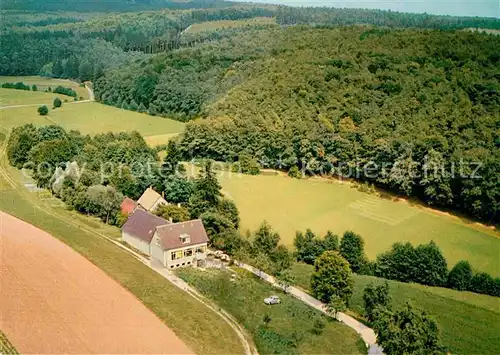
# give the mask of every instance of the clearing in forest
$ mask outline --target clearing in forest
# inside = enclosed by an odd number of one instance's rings
[[[16,83],[21,82],[31,87],[36,84],[37,88],[37,92],[43,92],[50,87],[52,90],[59,86],[73,89],[77,94],[78,98],[82,97],[84,100],[88,100],[89,98],[88,92],[86,88],[79,85],[79,83],[69,80],[65,79],[61,79],[49,78],[37,76],[0,76],[0,85],[4,83]],[[74,98],[63,95],[59,95],[61,99],[66,98],[72,100]],[[24,90],[6,89],[11,90],[18,92]]]
[[[283,243],[292,247],[296,231],[304,231],[308,228],[322,237],[328,229],[341,236],[346,230],[351,230],[363,236],[368,257],[373,260],[380,253],[387,251],[393,243],[409,241],[414,244],[428,243],[433,239],[442,250],[450,268],[459,260],[468,260],[476,270],[488,272],[495,277],[500,276],[500,261],[498,257],[500,249],[500,239],[497,232],[454,217],[434,212],[427,208],[390,198],[383,198],[358,191],[350,184],[318,179],[297,180],[284,176],[255,176],[221,173],[219,177],[225,194],[235,200],[240,212],[242,229],[255,230],[263,220],[267,220],[280,234]]]
[[[61,108],[50,110],[48,116],[40,116],[37,112],[37,107],[25,107],[0,110],[0,125],[4,130],[9,131],[14,127],[28,123],[32,123],[38,126],[45,125],[56,124],[60,125],[67,130],[78,130],[84,134],[94,134],[110,132],[130,131],[137,130],[144,136],[164,134],[177,134],[183,131],[185,124],[180,122],[165,118],[152,116],[105,105],[95,102],[87,102],[78,104],[63,104]]]

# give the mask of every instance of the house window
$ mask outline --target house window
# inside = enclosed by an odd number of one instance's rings
[[[187,257],[191,257],[193,254],[193,249],[191,248],[186,250],[185,249],[184,256]]]
[[[183,234],[179,236],[180,239],[183,244],[190,243],[190,236],[187,234]]]
[[[198,248],[197,246],[196,253],[205,253],[206,249],[206,247],[204,246],[199,246]]]
[[[159,237],[156,237],[156,244],[157,246],[161,246],[161,241]]]
[[[173,260],[182,259],[183,257],[183,251],[173,251],[175,252],[171,252],[171,260]]]

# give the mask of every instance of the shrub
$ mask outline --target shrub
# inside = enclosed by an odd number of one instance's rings
[[[297,166],[293,166],[289,169],[288,174],[288,176],[293,178],[300,179],[303,177],[302,174],[302,173]]]
[[[60,86],[59,86],[54,89],[53,92],[56,93],[72,97],[76,98],[77,96],[76,92],[72,89],[71,88],[67,88]],[[51,92],[52,91],[50,87],[49,88],[49,92]]]
[[[53,106],[54,108],[58,108],[62,106],[62,103],[60,99],[59,98],[55,98],[53,102]]]
[[[316,335],[320,335],[322,334],[325,327],[325,325],[324,321],[318,318],[316,318],[313,324],[312,333]]]
[[[368,321],[373,322],[378,311],[385,309],[386,310],[390,309],[391,298],[389,294],[389,286],[387,282],[382,285],[375,286],[371,283],[365,288],[363,296],[363,300],[365,312],[365,315]]]
[[[410,304],[407,304],[394,312],[387,311],[379,313],[374,324],[374,329],[377,335],[377,343],[384,349],[384,353],[388,355],[397,354],[440,354],[444,353],[443,348],[440,344],[439,330],[437,324],[433,318],[423,311],[416,309]]]
[[[478,293],[485,294],[493,295],[495,290],[495,281],[489,274],[483,272],[475,274],[471,279],[470,286],[470,291]]]
[[[38,108],[37,110],[40,115],[44,116],[48,114],[49,112],[48,106],[44,105],[39,107]]]
[[[457,263],[449,273],[447,283],[448,287],[461,291],[467,290],[470,288],[471,282],[473,276],[473,272],[471,267],[468,261],[461,260]]]

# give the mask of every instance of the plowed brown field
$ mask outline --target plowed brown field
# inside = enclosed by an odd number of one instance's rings
[[[0,328],[20,353],[53,354],[57,353],[90,354],[157,354],[164,353],[177,354],[193,353],[176,335],[137,299],[120,285],[83,257],[61,242],[45,232],[0,211]]]

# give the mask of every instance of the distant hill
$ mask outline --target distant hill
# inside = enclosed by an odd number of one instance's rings
[[[165,8],[172,9],[204,8],[211,7],[221,7],[231,5],[221,0],[43,0],[0,0],[0,8],[4,10],[19,10],[42,11],[64,11],[87,12],[112,12],[135,11],[163,9]]]

